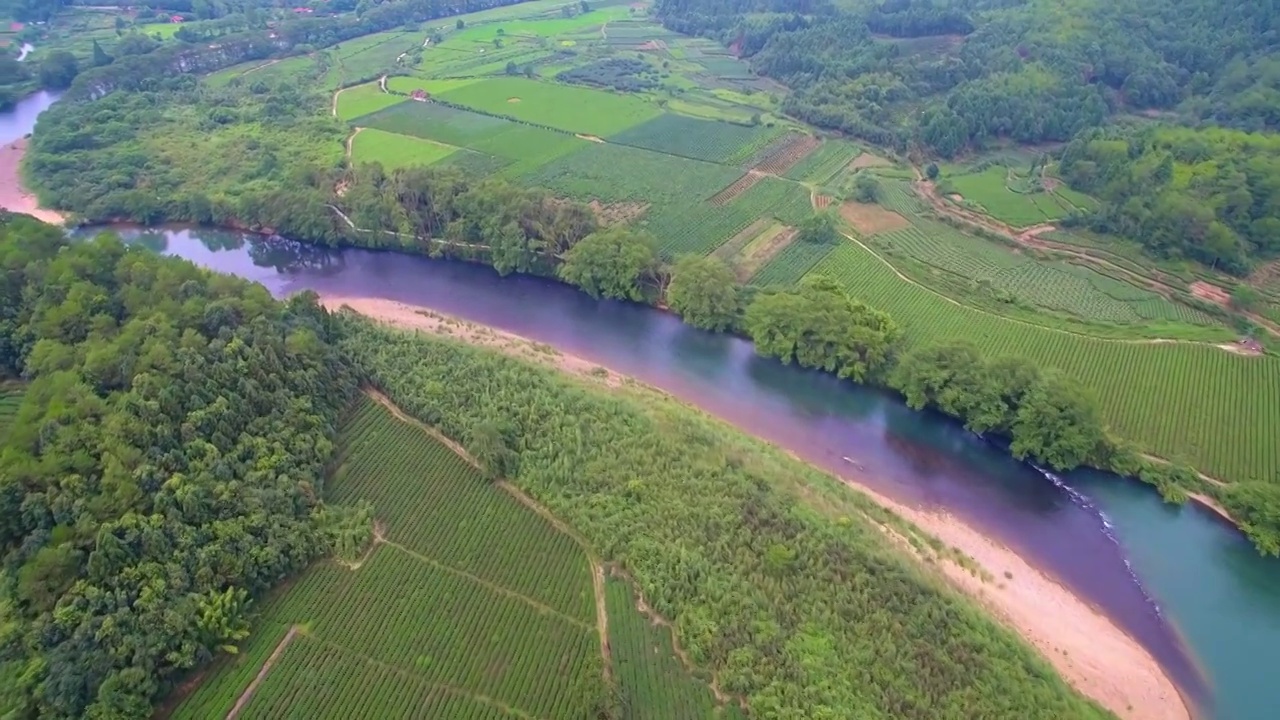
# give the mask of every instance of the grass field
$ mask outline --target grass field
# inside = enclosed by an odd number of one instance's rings
[[[278,647],[284,647],[242,707],[242,717],[269,718],[427,717],[434,718],[593,718],[607,695],[591,566],[586,550],[512,495],[485,481],[471,465],[418,427],[393,417],[389,411],[366,397],[344,423],[339,438],[338,465],[326,492],[330,502],[371,501],[384,534],[355,566],[323,560],[261,605],[256,631],[239,654],[220,663],[176,709],[175,720],[226,716]],[[663,634],[635,609],[628,584],[612,581],[604,602],[611,634],[622,645],[612,655],[623,692],[675,708],[696,708],[699,714],[666,717],[706,717],[710,692],[670,657],[650,654],[650,647],[662,648]]]
[[[858,245],[848,241],[820,260],[810,272],[825,274],[842,282],[855,296],[891,314],[904,328],[909,343],[956,339],[970,340],[992,355],[1012,354],[1029,358],[1042,368],[1059,368],[1094,390],[1114,431],[1162,457],[1189,462],[1210,475],[1237,480],[1275,480],[1280,468],[1280,406],[1261,389],[1280,385],[1280,357],[1242,357],[1209,345],[1114,341],[1075,335],[1018,322],[950,302],[926,289],[899,278],[889,266]]]
[[[1026,227],[1067,217],[1075,205],[1086,208],[1091,206],[1092,200],[1086,196],[1067,190],[1072,195],[1066,200],[1057,197],[1056,192],[1036,191],[1016,192],[1013,188],[1020,183],[1004,165],[994,165],[979,172],[949,175],[945,179],[947,193],[957,193],[963,198],[959,202],[965,205],[982,211],[1014,227]]]
[[[352,163],[380,163],[387,169],[416,166],[430,165],[446,158],[458,150],[456,147],[408,136],[395,134],[369,128],[363,128],[355,136],[352,142]]]
[[[659,116],[660,110],[654,105],[637,97],[573,86],[560,85],[521,78],[494,78],[445,92],[439,97],[443,100],[489,113],[566,131],[606,137]]]
[[[403,97],[382,92],[377,81],[373,81],[368,83],[344,89],[337,96],[337,117],[343,121],[351,120],[406,101]]]
[[[781,128],[750,127],[719,121],[710,121],[664,112],[659,117],[607,138],[613,143],[622,144],[693,159],[728,164],[742,164],[776,139],[785,131]]]

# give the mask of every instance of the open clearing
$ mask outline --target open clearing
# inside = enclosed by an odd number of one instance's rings
[[[839,210],[841,217],[851,224],[858,233],[864,236],[906,228],[911,226],[910,222],[900,215],[875,204],[868,204],[849,201],[841,204]]]
[[[573,86],[560,85],[522,78],[502,77],[466,85],[441,94],[440,99],[484,112],[500,115],[573,133],[580,133],[606,137],[658,116],[661,112],[656,106],[638,97]],[[518,102],[509,102],[513,98],[518,98]]]
[[[341,120],[348,121],[403,102],[406,98],[382,92],[378,82],[372,82],[344,89],[335,94],[334,111],[336,116]]]
[[[487,482],[471,464],[397,410],[365,397],[349,414],[339,434],[337,468],[327,487],[331,503],[371,502],[385,530],[356,570],[336,561],[321,561],[263,604],[258,629],[238,655],[223,660],[178,707],[173,718],[247,717],[260,718],[432,717],[545,718],[593,716],[607,694],[605,682],[617,682],[622,693],[668,706],[714,708],[710,691],[672,658],[670,634],[652,627],[633,605],[606,601],[603,574],[564,525],[514,490]],[[631,591],[610,584],[611,599]]]

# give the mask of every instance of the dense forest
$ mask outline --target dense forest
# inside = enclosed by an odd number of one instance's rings
[[[1141,239],[1145,247],[1160,255],[1191,257],[1205,264],[1238,274],[1248,273],[1251,258],[1280,256],[1280,136],[1231,130],[1144,126],[1090,131],[1073,140],[1062,153],[1059,173],[1069,184],[1105,200],[1104,208],[1082,220],[1097,231]]]
[[[328,314],[305,295],[279,304],[260,286],[201,270],[186,262],[132,249],[111,238],[68,246],[60,230],[9,215],[0,224],[0,378],[19,378],[26,383],[24,399],[0,448],[0,716],[8,718],[142,718],[183,673],[234,647],[247,631],[252,600],[315,558],[367,538],[371,530],[367,510],[328,508],[319,501],[333,428],[358,379],[331,342],[336,328]]]
[[[1124,0],[1101,4],[1072,1],[906,0],[842,3],[819,0],[657,0],[655,10],[671,30],[713,37],[735,48],[760,71],[794,88],[783,109],[807,121],[903,149],[919,143],[944,157],[1000,137],[1027,143],[1067,140],[1111,114],[1148,110],[1169,110],[1191,121],[1211,121],[1248,130],[1277,129],[1280,88],[1274,57],[1275,5],[1244,0]],[[933,44],[896,42],[931,37]]]
[[[1109,717],[1104,711],[1076,697],[1033,652],[887,546],[880,524],[896,528],[926,548],[928,543],[871,501],[776,450],[655,393],[593,390],[558,372],[450,340],[389,330],[347,315],[343,346],[368,370],[371,380],[407,411],[460,441],[495,435],[486,429],[502,427],[500,453],[488,448],[481,457],[503,457],[507,477],[573,526],[608,560],[619,563],[639,584],[650,607],[674,621],[681,645],[697,666],[715,671],[722,691],[745,698],[756,718],[1014,718],[1018,720]]]

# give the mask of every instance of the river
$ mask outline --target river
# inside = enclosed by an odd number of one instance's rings
[[[1274,668],[1280,667],[1280,561],[1262,559],[1236,530],[1198,506],[1165,506],[1151,488],[1101,472],[1078,472],[1056,479],[1017,461],[940,415],[911,411],[895,396],[759,357],[746,340],[694,330],[667,313],[632,304],[595,301],[566,286],[534,277],[499,277],[487,267],[356,250],[329,251],[227,231],[174,229],[118,230],[134,242],[261,283],[279,296],[308,288],[333,295],[377,297],[421,305],[546,343],[662,388],[834,472],[848,472],[851,457],[874,490],[922,507],[944,509],[1014,549],[1107,613],[1152,652],[1178,682],[1221,720],[1271,720],[1280,706],[1280,684],[1273,681]],[[0,115],[0,138],[19,129]]]

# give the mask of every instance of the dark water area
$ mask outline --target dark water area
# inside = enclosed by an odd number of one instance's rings
[[[687,400],[836,474],[848,474],[857,463],[857,475],[876,490],[906,503],[947,511],[1000,540],[1104,611],[1152,652],[1181,686],[1219,720],[1270,720],[1280,716],[1280,684],[1271,679],[1280,662],[1280,562],[1261,559],[1239,533],[1205,510],[1164,505],[1155,492],[1137,483],[1101,473],[1078,472],[1059,479],[1018,462],[945,417],[911,411],[895,396],[759,357],[747,341],[691,329],[672,316],[646,307],[591,299],[567,286],[531,277],[499,278],[490,268],[366,251],[332,252],[223,230],[114,229],[153,250],[185,257],[205,267],[259,282],[280,296],[306,289],[338,295],[385,298],[423,306],[529,337],[635,377]],[[25,136],[57,95],[39,92],[0,116],[0,145]]]
[[[260,283],[279,296],[307,289],[330,295],[383,298],[422,306],[521,335],[635,377],[678,396],[835,474],[855,475],[878,492],[920,507],[947,511],[1010,547],[1105,612],[1154,654],[1186,692],[1205,707],[1207,716],[1227,720],[1272,720],[1280,707],[1280,688],[1269,676],[1280,663],[1280,562],[1262,559],[1236,530],[1197,506],[1166,506],[1152,489],[1114,475],[1081,471],[1058,477],[1022,463],[942,415],[912,411],[894,395],[759,357],[746,340],[694,330],[667,313],[629,303],[595,301],[569,287],[540,278],[502,277],[482,266],[358,250],[333,251],[220,230],[116,229],[133,242]]]

